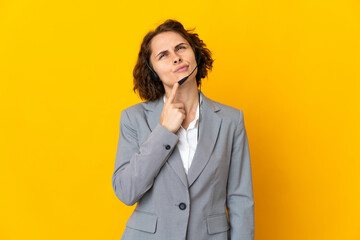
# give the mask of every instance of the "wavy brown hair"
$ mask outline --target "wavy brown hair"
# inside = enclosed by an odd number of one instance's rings
[[[150,44],[153,37],[163,32],[173,31],[179,34],[188,41],[197,59],[198,71],[196,76],[197,86],[201,85],[201,78],[207,77],[208,71],[212,69],[213,60],[211,56],[211,51],[207,48],[205,43],[198,37],[198,34],[194,33],[194,29],[185,30],[182,24],[176,20],[168,19],[154,30],[147,33],[142,42],[136,65],[133,70],[134,84],[133,90],[138,92],[139,95],[142,100],[152,101],[160,98],[165,94],[165,90],[161,81],[159,81],[153,78],[151,70],[147,67],[146,62],[150,63],[151,48]]]

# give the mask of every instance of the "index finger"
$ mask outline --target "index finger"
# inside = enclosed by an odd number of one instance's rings
[[[171,103],[173,103],[176,95],[179,84],[176,82],[173,86],[170,97],[169,97],[168,101]]]

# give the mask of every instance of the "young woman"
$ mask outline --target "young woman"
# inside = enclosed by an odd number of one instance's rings
[[[127,205],[138,204],[127,223],[122,240],[181,240],[254,240],[254,205],[251,168],[248,143],[242,111],[211,100],[203,95],[198,89],[201,83],[201,79],[207,76],[208,70],[212,69],[211,53],[197,34],[185,29],[182,24],[174,20],[167,20],[144,37],[134,71],[134,91],[138,91],[141,98],[146,101],[122,110],[120,122],[120,133],[112,182],[116,196]],[[179,80],[184,80],[180,86]]]

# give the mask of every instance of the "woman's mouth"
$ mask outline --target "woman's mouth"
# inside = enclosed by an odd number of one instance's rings
[[[174,71],[176,72],[182,72],[187,70],[188,68],[188,66],[184,65],[186,66],[179,67],[179,68]]]

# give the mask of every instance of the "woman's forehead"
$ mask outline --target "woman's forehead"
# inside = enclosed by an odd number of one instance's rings
[[[150,45],[152,54],[157,54],[157,52],[168,50],[173,48],[181,43],[189,44],[186,39],[185,39],[179,34],[175,32],[164,32],[157,35],[151,40],[151,44]]]

